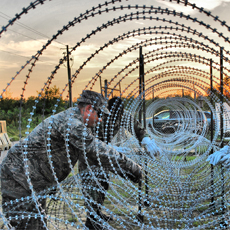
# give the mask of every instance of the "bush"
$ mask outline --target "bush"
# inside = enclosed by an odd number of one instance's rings
[[[53,109],[56,108],[56,113],[60,112],[66,109],[68,104],[63,100],[59,98],[60,96],[60,90],[55,85],[53,88],[47,89],[43,95],[43,99],[33,96],[29,97],[27,100],[23,99],[24,100],[8,98],[4,98],[0,100],[0,120],[5,120],[7,125],[7,129],[8,135],[11,139],[11,141],[15,141],[19,140],[20,136],[19,127],[21,128],[21,136],[24,137],[26,136],[25,133],[27,129],[26,125],[30,122],[27,120],[31,117],[30,113],[34,110],[34,115],[32,116],[32,120],[30,124],[30,132],[34,128],[45,118],[53,114]],[[54,107],[55,104],[57,104],[57,99],[60,99],[58,103],[58,108]],[[32,107],[36,105],[36,109]]]

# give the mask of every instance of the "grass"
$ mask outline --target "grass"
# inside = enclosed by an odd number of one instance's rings
[[[7,128],[7,133],[9,137],[12,142],[15,141],[19,141],[20,137],[18,136],[20,136],[19,127],[17,127],[13,125],[8,125]],[[25,131],[26,133],[27,129],[28,128],[23,128],[23,126],[21,132],[21,136],[22,138],[26,137]],[[29,133],[30,132],[36,127],[32,127],[29,129]]]
[[[174,161],[178,161],[183,160],[184,162],[186,158],[186,161],[191,161],[197,158],[195,157],[197,156],[185,156],[187,157],[181,156],[175,156],[171,159]]]
[[[149,175],[149,196],[150,205],[149,207],[142,205],[141,212],[143,214],[144,218],[145,229],[149,229],[145,226],[149,225],[154,229],[186,229],[201,226],[219,218],[221,215],[212,215],[213,210],[210,206],[210,200],[198,199],[203,196],[202,192],[207,188],[197,182],[196,186],[190,186],[187,188],[190,195],[189,197],[183,193],[186,189],[185,185],[181,190],[177,188],[177,178],[171,177],[163,167],[159,170],[159,166],[148,164],[150,174]],[[129,230],[138,230],[142,229],[142,223],[137,219],[138,211],[138,204],[136,199],[138,198],[138,191],[128,187],[123,181],[111,176],[111,181],[116,191],[116,192],[109,188],[104,204],[103,213],[109,215],[108,209],[115,215],[114,221],[108,223],[115,229],[120,230],[126,229]],[[56,194],[59,199],[55,200],[47,199],[47,204],[49,204],[48,215],[64,220],[64,223],[57,219],[58,229],[62,230],[67,229],[76,229],[76,225],[79,225],[83,230],[81,222],[85,223],[86,214],[84,210],[84,201],[81,197],[81,192],[78,185],[73,183],[70,187],[62,187],[67,195],[66,198],[69,202],[70,206],[62,200],[60,194]],[[182,185],[188,183],[187,180],[193,170],[195,172],[189,183],[195,183],[202,174],[207,171],[207,167],[203,167],[195,168],[191,167],[190,169],[185,168],[181,170],[180,181]],[[178,161],[183,160],[182,156],[176,156],[173,160]],[[195,156],[188,156],[188,161],[193,160],[197,157]],[[52,230],[56,229],[49,223],[48,229]],[[211,226],[207,229],[214,229],[218,224]],[[142,192],[145,193],[145,186],[142,184]],[[74,225],[65,224],[65,220],[66,220]],[[158,177],[156,180],[154,171],[158,173]],[[76,165],[75,172],[79,172]],[[226,193],[230,188],[226,186]],[[135,188],[138,189],[138,184],[135,184]],[[167,181],[167,178],[172,178],[171,180]],[[206,215],[210,213],[210,217]],[[72,176],[71,173],[68,178]]]

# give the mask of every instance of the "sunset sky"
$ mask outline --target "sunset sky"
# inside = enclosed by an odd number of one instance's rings
[[[42,48],[50,38],[76,17],[90,9],[104,3],[106,1],[96,0],[54,0],[50,1],[46,0],[43,5],[39,4],[35,9],[30,10],[25,14],[12,26],[8,27],[7,31],[2,34],[0,39],[0,76],[1,94],[2,91],[16,74],[26,62]],[[73,48],[84,37],[99,26],[106,23],[114,18],[118,18],[130,12],[127,10],[116,10],[83,20],[80,24],[76,24],[67,31],[60,35],[56,41],[51,43],[39,58],[30,76],[25,92],[25,97],[36,95],[43,88],[45,83],[66,50],[66,45]],[[90,55],[109,41],[122,34],[135,29],[152,26],[159,26],[160,22],[145,20],[131,20],[133,21],[122,22],[103,30],[84,42],[72,54],[71,70],[72,74],[85,62]],[[73,85],[73,97],[78,97],[82,90],[93,77],[113,58],[131,46],[146,39],[153,37],[149,35],[140,36],[129,38],[114,44],[101,52],[86,65],[80,73]],[[193,9],[174,2],[159,0],[132,0],[126,1],[124,0],[118,3],[109,5],[108,8],[115,6],[139,5],[151,5],[174,10],[198,18],[208,24],[210,19],[210,24],[224,33],[229,33],[226,28],[221,27],[219,23],[214,22],[213,20]],[[22,13],[22,8],[30,6],[31,0],[0,0],[0,19],[1,27],[7,25],[9,20],[13,18],[17,13]],[[190,2],[211,11],[213,15],[218,15],[220,19],[230,25],[229,13],[230,11],[230,0],[197,0]],[[113,62],[102,74],[102,83],[106,79],[110,80],[112,78],[127,65],[139,56],[139,51],[138,49]],[[7,89],[6,95],[17,97],[21,95],[25,80],[31,65],[29,64],[24,68]],[[51,84],[57,86],[62,90],[68,82],[66,64],[61,66],[54,78]],[[122,84],[122,90],[130,84],[138,75],[138,70],[132,73]],[[207,31],[207,35],[217,41],[223,42],[217,35]],[[184,20],[182,23],[186,23],[193,28],[203,29],[190,21]],[[153,46],[143,47],[144,53],[161,46]],[[95,90],[99,90],[99,81],[97,81],[94,88]],[[182,21],[182,19],[169,16],[175,21]],[[163,18],[168,16],[159,14],[158,17]],[[226,49],[229,49],[229,44],[224,43]],[[200,68],[207,69],[207,67],[198,67]],[[146,70],[151,67],[147,65]]]

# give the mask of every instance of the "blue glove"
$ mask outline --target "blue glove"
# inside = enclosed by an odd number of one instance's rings
[[[149,137],[144,137],[142,140],[141,144],[150,154],[153,158],[158,154],[161,152],[160,148],[157,146],[154,139],[150,139]]]
[[[206,161],[207,161],[211,164],[216,165],[220,163],[223,163],[224,165],[225,161],[228,161],[229,159],[230,154],[229,156],[229,154],[226,153],[228,153],[230,149],[229,150],[229,146],[225,145],[227,146],[225,146],[221,149],[220,150],[215,152],[209,156],[208,157]]]

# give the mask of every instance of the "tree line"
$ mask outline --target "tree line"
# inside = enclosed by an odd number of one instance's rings
[[[57,113],[62,111],[66,109],[69,105],[68,101],[64,101],[60,96],[60,89],[55,86],[45,90],[41,95],[41,97],[35,96],[31,96],[26,99],[17,99],[9,97],[5,97],[0,100],[0,120],[5,120],[7,125],[7,132],[12,141],[18,140],[20,136],[25,137],[25,132],[27,129],[27,124],[29,123],[28,119],[30,119],[31,114],[29,113],[33,112],[32,120],[30,126],[30,132],[34,128],[44,119],[52,114],[52,110],[55,108]],[[54,107],[55,104],[58,104],[58,106]],[[21,129],[21,135],[19,130]]]
[[[26,99],[17,99],[9,97],[5,97],[0,100],[0,120],[6,120],[8,134],[12,141],[19,139],[20,135],[23,137],[25,136],[26,127],[29,121],[31,115],[29,114],[33,111],[32,121],[30,124],[30,131],[38,125],[44,119],[52,114],[52,110],[55,108],[56,112],[54,113],[58,113],[68,108],[69,106],[69,101],[62,100],[60,89],[55,86],[45,90],[41,95],[41,97],[35,96],[31,96]],[[226,77],[224,80],[224,95],[228,98],[230,98],[229,81]],[[169,95],[169,97],[186,97],[192,100],[194,100],[190,92],[183,95],[179,94]],[[124,107],[129,103],[129,100],[134,100],[133,96],[129,96],[131,97],[124,100]],[[202,110],[210,110],[209,105],[204,102]],[[156,98],[152,99],[146,100],[146,104],[147,106],[155,100],[160,98]],[[219,86],[214,87],[214,92],[218,98],[220,95],[215,92],[219,90]],[[206,95],[208,101],[210,101],[209,95]],[[58,104],[58,106],[54,107],[55,104]],[[157,109],[156,113],[159,112]],[[161,106],[161,110],[163,109]]]

